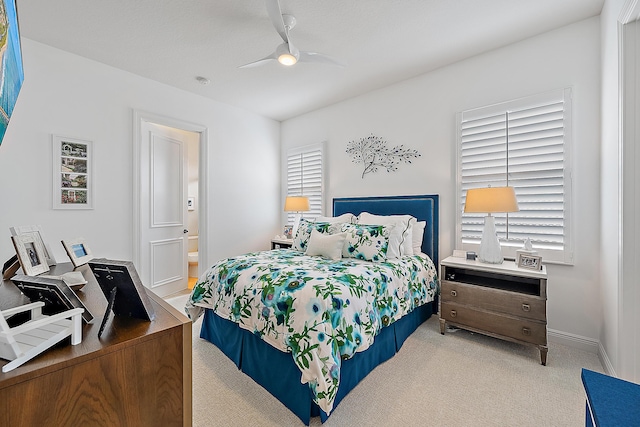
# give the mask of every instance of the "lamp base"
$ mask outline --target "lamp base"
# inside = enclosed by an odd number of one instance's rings
[[[484,220],[484,227],[480,246],[478,254],[479,261],[491,264],[502,264],[504,260],[501,251],[501,247],[497,235],[495,224],[495,218],[489,214]]]
[[[300,212],[296,212],[294,215],[294,221],[292,229],[292,239],[294,239],[296,237],[297,231],[299,227],[301,218],[302,216]]]

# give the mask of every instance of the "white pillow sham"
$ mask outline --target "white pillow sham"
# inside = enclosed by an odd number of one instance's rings
[[[328,217],[320,216],[315,219],[315,222],[327,222],[332,224],[339,223],[356,223],[357,218],[354,214],[350,213],[346,213],[335,217]]]
[[[362,212],[358,217],[358,224],[375,225],[395,225],[396,227],[392,230],[390,230],[389,245],[387,253],[387,258],[392,259],[405,255],[413,255],[412,232],[412,225],[418,221],[412,215],[376,215],[366,212]]]
[[[348,234],[344,232],[335,234],[324,234],[314,229],[313,229],[308,241],[305,254],[311,256],[320,256],[334,260],[338,260],[342,258],[343,247]]]
[[[421,248],[423,240],[424,232],[426,225],[426,221],[419,221],[412,225],[412,241],[413,255],[416,255],[422,253],[422,248]]]

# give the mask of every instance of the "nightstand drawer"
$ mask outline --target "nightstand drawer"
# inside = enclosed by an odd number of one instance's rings
[[[540,321],[521,319],[516,317],[498,314],[475,309],[448,302],[442,301],[440,317],[453,324],[458,324],[462,327],[468,326],[470,329],[499,335],[534,344],[542,345],[546,345],[546,323]]]
[[[450,302],[465,305],[470,305],[480,309],[531,319],[546,321],[546,301],[540,297],[513,292],[481,286],[471,285],[443,280],[441,283],[441,298],[443,302]]]

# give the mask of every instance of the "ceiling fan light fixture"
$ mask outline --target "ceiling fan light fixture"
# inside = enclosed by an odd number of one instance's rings
[[[293,54],[286,52],[288,53],[283,53],[278,56],[278,62],[282,64],[282,65],[289,66],[293,65],[297,63],[297,59]]]

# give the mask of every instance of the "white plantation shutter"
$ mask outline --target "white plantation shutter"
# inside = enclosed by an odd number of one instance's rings
[[[315,144],[313,145],[289,150],[287,157],[286,172],[287,170],[286,181],[287,185],[286,192],[286,196],[297,196],[302,195],[309,197],[310,211],[302,213],[302,218],[310,219],[314,219],[318,216],[322,215],[323,197],[323,144]],[[287,224],[293,224],[296,212],[287,212]]]
[[[495,214],[498,236],[503,247],[503,256],[515,257],[515,249],[520,248],[526,238],[530,238],[534,247],[542,256],[544,261],[572,263],[572,249],[569,222],[571,181],[569,157],[571,134],[571,89],[565,89],[492,106],[471,110],[459,114],[458,145],[458,191],[460,204],[458,214],[458,241],[468,250],[477,249],[481,238],[485,214],[463,214],[467,189],[472,188],[508,185],[514,187],[520,211],[508,214]]]

